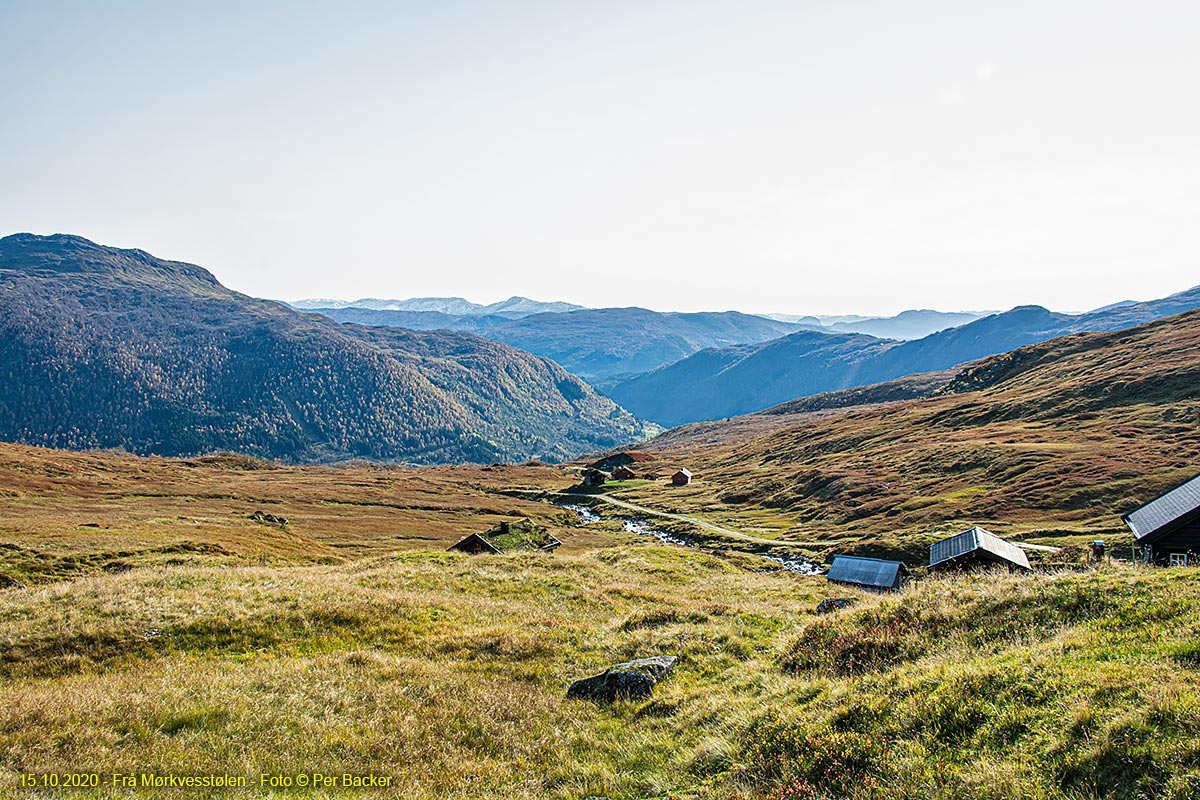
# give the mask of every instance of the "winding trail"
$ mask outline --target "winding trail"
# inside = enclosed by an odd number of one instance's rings
[[[596,499],[615,506],[650,516],[665,518],[690,523],[720,535],[751,543],[772,546],[817,547],[828,547],[832,542],[799,542],[788,540],[762,538],[720,526],[692,516],[655,510],[626,501],[599,494],[571,492],[557,492],[557,496]]]

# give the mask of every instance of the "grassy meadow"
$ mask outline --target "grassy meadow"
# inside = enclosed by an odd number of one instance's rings
[[[499,494],[510,487],[569,484],[570,476],[547,466],[432,470],[283,468],[232,459],[186,462],[5,447],[0,540],[6,587],[0,590],[0,795],[7,797],[124,796],[333,797],[352,793],[405,798],[576,798],[1193,797],[1200,789],[1200,613],[1197,570],[1145,570],[1117,563],[1023,576],[923,577],[897,597],[870,596],[782,570],[750,553],[666,546],[606,522],[581,528],[561,509]],[[629,657],[678,654],[681,664],[648,700],[604,706],[564,698],[568,683]],[[557,552],[474,557],[443,551],[449,542],[511,513],[538,518],[567,543]],[[21,787],[21,776],[67,773],[247,776],[247,787],[223,790]],[[258,786],[259,775],[388,775],[389,788],[343,789]],[[828,596],[853,598],[853,607],[818,618],[814,606]],[[250,519],[265,507],[287,525]]]

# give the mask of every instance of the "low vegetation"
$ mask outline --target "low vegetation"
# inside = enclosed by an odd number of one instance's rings
[[[575,798],[962,797],[1192,797],[1200,787],[1199,575],[1196,570],[1146,570],[1118,565],[1030,576],[988,575],[923,580],[897,597],[857,595],[850,609],[817,618],[812,609],[830,590],[825,581],[669,546],[635,542],[573,554],[522,554],[480,557],[425,551],[398,552],[329,566],[159,565],[0,592],[0,670],[7,689],[0,710],[0,782],[12,793],[18,774],[82,770],[170,774],[355,773],[393,776],[390,796]],[[565,699],[568,682],[628,658],[660,653],[681,655],[680,668],[646,701],[605,706]],[[92,796],[125,796],[124,790],[102,786]],[[270,794],[252,783],[247,796]]]

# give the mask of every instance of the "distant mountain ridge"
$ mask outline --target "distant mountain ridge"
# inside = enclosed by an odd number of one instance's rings
[[[140,454],[187,455],[226,449],[293,462],[324,462],[360,458],[416,463],[513,461],[536,457],[554,461],[641,438],[644,427],[632,416],[551,361],[466,333],[428,332],[344,325],[230,291],[201,267],[159,259],[143,251],[104,247],[77,236],[18,234],[0,241],[0,440],[70,449],[123,448]]]
[[[519,296],[515,296],[502,301],[486,305],[474,303],[460,297],[428,297],[399,300],[368,298],[351,301],[324,299],[310,299],[293,301],[287,305],[300,310],[349,309],[363,309],[377,311],[431,312],[449,316],[492,316],[515,319],[540,313],[560,313],[584,308],[578,305],[559,301],[545,302]]]
[[[925,309],[910,309],[890,317],[873,317],[858,315],[814,315],[766,314],[768,318],[797,323],[810,327],[827,329],[832,332],[853,333],[865,333],[879,338],[908,340],[921,338],[935,332],[969,323],[992,313],[971,311],[947,312]]]
[[[905,343],[855,334],[817,334],[805,331],[763,344],[703,351],[673,364],[607,388],[605,393],[636,415],[667,426],[729,417],[755,412],[800,397],[886,381],[907,375],[944,370],[959,364],[1072,333],[1114,331],[1200,307],[1200,286],[1159,300],[1121,305],[1081,315],[1059,314],[1038,306],[1023,306]]]
[[[325,309],[313,310],[338,321],[426,330],[439,329],[469,331],[554,360],[572,373],[591,381],[605,382],[617,376],[641,373],[676,361],[705,348],[765,342],[804,328],[799,325],[736,312],[704,312],[692,313],[660,312],[637,308],[581,309],[563,312],[540,313],[509,320],[497,315],[456,316],[434,311],[373,310],[361,308]]]
[[[880,338],[906,340],[915,340],[943,330],[971,323],[985,315],[973,312],[944,312],[925,309],[908,310],[889,318],[873,318],[862,320],[827,323],[825,325],[835,331],[851,333],[864,333]]]

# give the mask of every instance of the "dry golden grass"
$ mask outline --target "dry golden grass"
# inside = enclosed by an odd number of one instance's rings
[[[610,548],[585,555],[530,554],[492,558],[417,552],[316,567],[154,567],[52,584],[0,595],[5,680],[10,690],[0,708],[0,750],[10,788],[18,773],[84,769],[170,773],[365,772],[393,775],[403,797],[574,797],[589,794],[642,797],[700,782],[692,762],[731,749],[753,703],[727,714],[731,691],[750,698],[787,679],[771,669],[775,633],[813,604],[821,584],[784,573],[758,574],[683,548],[645,545]],[[624,703],[610,709],[564,698],[568,682],[622,659],[652,653],[679,654],[682,666],[649,703]]]
[[[194,563],[330,563],[405,550],[443,549],[472,532],[487,530],[500,520],[530,516],[563,540],[566,552],[580,552],[610,539],[573,526],[575,514],[544,504],[507,496],[500,491],[523,487],[562,488],[573,483],[573,475],[558,468],[541,466],[450,467],[418,469],[368,465],[345,467],[281,467],[258,461],[255,469],[229,468],[230,459],[182,461],[104,453],[74,453],[0,444],[0,581],[28,583],[134,565]],[[287,526],[251,519],[256,511],[288,519]]]

